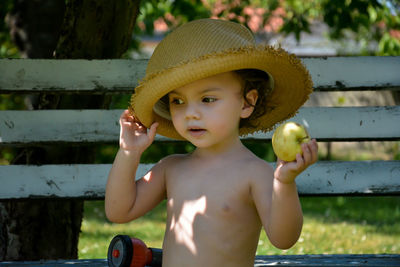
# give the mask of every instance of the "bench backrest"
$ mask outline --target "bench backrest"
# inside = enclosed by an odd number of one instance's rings
[[[58,60],[0,59],[0,93],[6,94],[10,93],[31,94],[45,92],[55,92],[128,94],[132,92],[138,81],[144,76],[147,60]],[[0,146],[27,146],[62,143],[117,142],[119,135],[118,120],[122,110],[0,110]],[[18,165],[8,165],[0,166],[0,199],[16,199],[38,197],[84,198],[91,199],[104,197],[104,191],[110,164],[76,164],[72,165],[44,165],[40,166]],[[363,107],[303,107],[292,120],[309,125],[310,135],[320,141],[349,141],[400,140],[400,106],[365,106]],[[311,167],[297,179],[300,195],[393,194],[400,194],[400,161],[321,161]],[[316,91],[400,90],[400,57],[340,57],[324,58],[302,58],[311,74]],[[152,164],[141,164],[136,177],[141,177],[151,168]],[[273,133],[249,135],[248,139],[270,139]],[[156,140],[162,142],[169,140],[158,135]]]

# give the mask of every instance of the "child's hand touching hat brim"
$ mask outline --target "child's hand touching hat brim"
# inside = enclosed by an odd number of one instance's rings
[[[126,110],[121,114],[119,122],[121,127],[120,132],[120,148],[124,150],[136,151],[142,153],[154,140],[156,134],[156,130],[158,125],[156,122],[152,124],[149,130],[137,119],[137,117],[128,110]]]

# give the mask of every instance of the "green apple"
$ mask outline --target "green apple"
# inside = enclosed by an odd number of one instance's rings
[[[298,123],[294,122],[288,122],[279,126],[275,131],[272,137],[272,145],[275,153],[277,157],[285,161],[291,161],[295,160],[298,153],[302,154],[301,144],[309,142],[310,138],[308,133],[304,126]]]

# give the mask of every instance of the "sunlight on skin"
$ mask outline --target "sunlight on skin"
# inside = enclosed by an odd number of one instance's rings
[[[151,178],[152,174],[152,172],[151,171],[147,173],[143,178],[146,182],[149,182]]]
[[[181,215],[176,222],[175,216],[172,217],[170,229],[172,231],[175,233],[176,241],[184,245],[191,251],[193,255],[197,255],[197,250],[194,243],[193,234],[193,226],[196,215],[200,214],[204,214],[206,209],[206,197],[202,195],[199,199],[190,201],[185,201],[182,207]]]

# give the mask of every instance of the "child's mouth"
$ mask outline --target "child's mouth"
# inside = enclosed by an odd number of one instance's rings
[[[204,133],[205,135],[206,130],[201,128],[189,128],[188,130],[190,135],[194,137],[199,137],[203,135]]]

